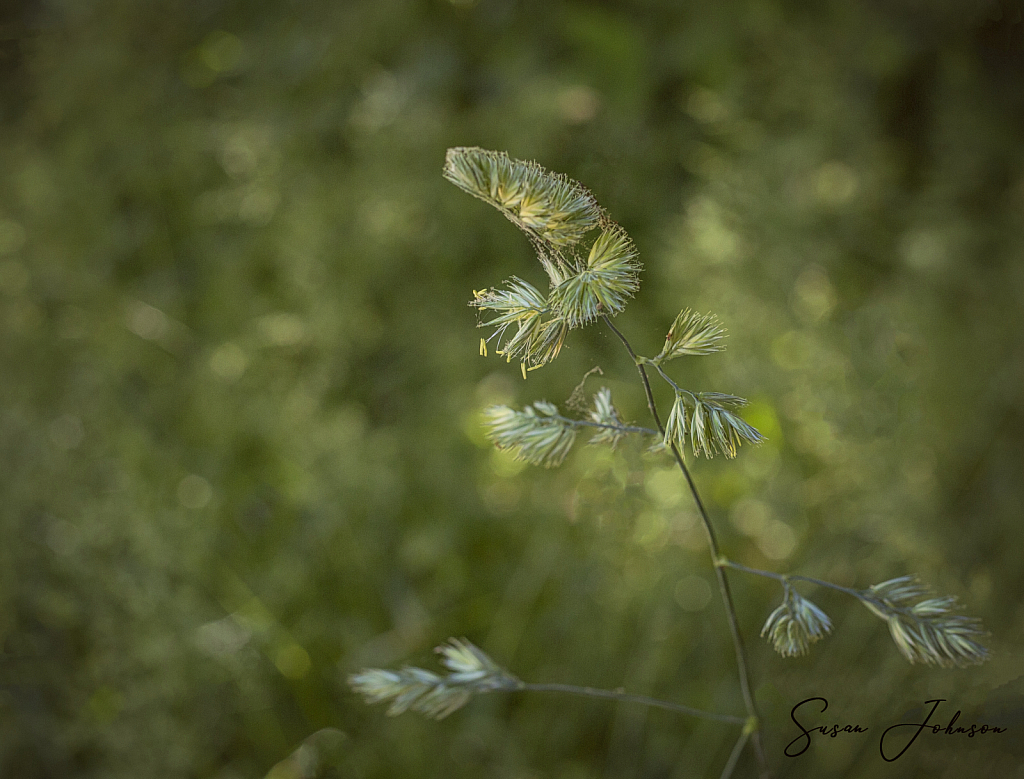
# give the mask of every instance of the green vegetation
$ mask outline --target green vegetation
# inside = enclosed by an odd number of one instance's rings
[[[568,410],[574,387],[596,366],[580,397],[608,386],[622,423],[645,425],[646,403],[615,335],[597,325],[568,333],[555,365],[531,372],[481,356],[474,321],[503,314],[464,306],[468,286],[514,277],[538,290],[548,281],[518,230],[441,179],[446,148],[479,144],[581,180],[630,235],[646,267],[627,314],[638,352],[655,355],[681,306],[716,314],[731,333],[728,352],[687,361],[686,388],[727,390],[750,400],[741,415],[768,440],[736,457],[691,462],[733,562],[858,588],[913,572],[940,592],[955,594],[991,633],[989,664],[951,671],[905,661],[876,616],[838,592],[797,584],[836,624],[804,657],[783,658],[752,634],[780,602],[776,584],[732,573],[768,755],[791,776],[878,776],[877,732],[939,697],[966,722],[1020,712],[1022,435],[1024,295],[1023,24],[1001,3],[805,4],[756,0],[577,3],[421,0],[219,3],[14,0],[0,12],[0,613],[0,774],[24,777],[367,777],[717,777],[733,746],[735,728],[624,703],[541,694],[482,695],[441,723],[366,707],[344,682],[362,667],[426,666],[432,646],[460,635],[524,679],[649,694],[717,713],[744,711],[705,542],[679,474],[627,439],[611,447],[576,446],[557,470],[533,469],[487,441],[480,412],[544,399]],[[886,775],[1009,776],[1021,764],[1017,738],[921,739]],[[828,721],[866,724],[869,736],[819,740],[800,758],[783,758],[793,705],[815,695],[829,699]],[[656,400],[669,409],[676,392],[662,384]],[[745,754],[734,775],[755,769]]]
[[[611,322],[638,288],[639,266],[631,240],[591,198],[563,198],[564,191],[586,192],[582,187],[536,165],[478,148],[449,149],[444,174],[452,183],[496,207],[529,237],[552,284],[547,296],[516,278],[508,291],[495,295],[477,292],[472,305],[503,312],[480,327],[496,326],[489,340],[503,344],[498,355],[520,357],[523,377],[556,357],[567,332],[600,318],[614,334],[636,366],[656,431],[624,424],[607,387],[600,388],[584,420],[563,416],[556,405],[541,400],[520,412],[500,404],[483,410],[487,434],[499,450],[510,450],[517,460],[550,467],[559,466],[572,448],[580,428],[597,428],[590,442],[615,444],[632,433],[656,438],[648,452],[670,453],[686,484],[704,531],[733,645],[746,719],[674,705],[690,715],[743,725],[720,777],[730,779],[749,739],[762,778],[771,776],[757,705],[752,694],[748,660],[725,568],[783,582],[784,602],[772,612],[761,631],[785,657],[801,655],[833,629],[831,620],[818,606],[796,593],[790,583],[800,580],[850,595],[887,623],[895,642],[908,661],[960,668],[985,662],[989,652],[974,639],[984,634],[977,619],[955,614],[956,597],[931,598],[914,576],[897,577],[861,591],[800,575],[782,575],[737,564],[723,555],[716,528],[682,455],[689,438],[695,455],[736,457],[739,442],[764,443],[765,437],[736,414],[748,401],[720,392],[692,392],[681,387],[661,368],[664,363],[683,356],[703,356],[720,350],[724,330],[713,316],[698,316],[685,308],[676,318],[657,357],[638,356],[624,334]],[[450,639],[450,645],[436,648],[452,673],[443,678],[425,669],[407,666],[399,671],[366,669],[349,677],[349,685],[369,702],[392,701],[387,714],[394,716],[411,709],[440,720],[467,704],[475,694],[493,691],[556,690],[671,709],[668,702],[615,692],[557,684],[527,684],[506,672],[478,648],[464,640]],[[663,424],[650,381],[649,366],[676,392],[668,422]],[[602,227],[589,252],[563,251],[584,238],[582,210],[593,216],[590,228]],[[561,333],[552,349],[548,332]],[[505,333],[513,323],[519,327],[510,338]],[[569,235],[562,225],[577,225]],[[486,340],[481,339],[481,353],[486,356]]]

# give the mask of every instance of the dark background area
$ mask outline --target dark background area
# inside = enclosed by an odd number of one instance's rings
[[[558,361],[523,380],[516,365],[479,357],[471,292],[516,274],[540,286],[545,276],[514,226],[440,177],[446,147],[479,144],[578,178],[631,234],[646,265],[639,294],[617,321],[641,353],[654,354],[680,308],[716,313],[731,332],[726,353],[672,365],[682,384],[750,397],[749,419],[771,439],[733,460],[692,463],[729,557],[753,566],[861,587],[913,572],[984,621],[994,658],[982,667],[953,671],[907,664],[879,620],[839,593],[801,588],[834,618],[836,631],[801,659],[781,659],[756,633],[782,594],[770,581],[731,574],[774,771],[785,777],[1021,776],[1024,398],[1024,22],[1019,4],[978,0],[544,2],[537,0],[6,1],[0,11],[0,775],[21,777],[303,777],[718,777],[736,729],[602,701],[526,695],[484,695],[442,723],[365,706],[344,683],[361,666],[434,665],[432,646],[465,635],[522,678],[626,689],[720,712],[742,712],[726,623],[692,504],[671,464],[627,443],[614,452],[582,446],[556,471],[525,467],[486,444],[478,412],[490,403],[564,402],[589,368],[588,394],[608,385],[625,417],[647,425],[645,404],[628,357],[601,328],[574,332]],[[1011,722],[1009,735],[971,738],[925,736],[895,764],[881,761],[876,737],[931,698],[947,698],[942,719]],[[820,740],[800,759],[784,758],[792,705],[814,695],[829,699],[828,721],[869,726],[869,734]]]

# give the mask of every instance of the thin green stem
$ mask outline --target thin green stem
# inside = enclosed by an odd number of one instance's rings
[[[746,720],[742,717],[731,715],[708,712],[678,704],[645,696],[631,694],[595,688],[556,683],[529,683],[523,682],[517,689],[524,691],[537,692],[554,692],[596,698],[606,699],[664,709],[700,718],[741,725],[745,724]]]
[[[626,433],[636,433],[650,435],[660,435],[657,430],[636,426],[616,425],[596,422],[585,420],[573,419],[557,414],[551,417],[575,426],[582,426],[614,430]]]
[[[724,604],[735,653],[741,690],[748,714],[758,722],[759,717],[751,686],[743,639],[740,632],[734,603],[723,567],[717,564],[721,557],[717,540],[710,518],[691,475],[676,445],[670,441],[669,447],[687,483],[698,509],[707,537],[719,588]],[[659,415],[643,360],[638,358],[625,336],[614,326],[609,317],[603,316],[604,321],[623,344],[638,369],[648,402],[649,409],[660,433],[664,436],[664,426]],[[751,733],[751,743],[755,753],[762,779],[766,779],[771,776],[758,726]]]
[[[777,580],[784,583],[794,581],[803,581],[839,591],[861,600],[866,599],[863,592],[815,578],[801,575],[787,575],[751,568],[722,557],[717,565],[748,573]]]
[[[721,779],[729,779],[734,771],[744,747],[751,734],[748,730],[744,729],[734,746],[729,758],[721,774]]]
[[[674,388],[677,393],[683,393],[690,396],[691,400],[696,404],[696,396],[691,392],[681,387],[663,371],[660,365],[652,362],[646,362],[655,368],[663,379]]]

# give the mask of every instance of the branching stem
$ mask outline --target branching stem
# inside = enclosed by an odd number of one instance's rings
[[[747,721],[742,717],[732,715],[713,713],[658,699],[615,691],[557,683],[528,683],[524,682],[516,689],[532,692],[551,692],[606,699],[664,709],[683,714],[710,720],[743,725]]]
[[[672,386],[677,393],[682,393],[690,396],[693,402],[696,402],[696,396],[691,392],[681,387],[663,371],[660,365],[652,362],[646,362],[654,367],[665,381]]]
[[[557,414],[548,418],[559,420],[573,426],[581,426],[615,430],[624,433],[637,433],[655,436],[659,435],[659,431],[648,428],[637,426],[617,425],[594,422],[589,420],[573,419]]]
[[[726,567],[751,574],[773,579],[784,583],[794,581],[803,581],[842,592],[863,601],[865,597],[863,592],[811,577],[800,575],[787,575],[751,568],[722,557],[716,564],[720,567]]]
[[[729,758],[721,774],[721,779],[730,779],[739,759],[743,749],[751,735],[750,731],[744,729],[734,746]]]
[[[760,721],[752,692],[744,645],[729,585],[722,566],[717,564],[721,557],[717,540],[710,518],[691,475],[676,445],[670,441],[669,447],[687,483],[698,509],[707,537],[719,588],[724,604],[735,653],[741,690],[748,713],[755,721]],[[614,326],[609,317],[603,316],[605,323],[620,340],[636,365],[642,381],[648,402],[649,409],[660,433],[664,437],[664,426],[659,415],[644,361],[637,356],[625,336]],[[767,779],[771,776],[760,733],[760,727],[751,730],[750,738],[762,779]]]
[[[722,558],[717,565],[775,580],[785,583],[795,581],[803,581],[838,591],[855,598],[865,604],[874,604],[885,610],[913,616],[913,610],[886,602],[872,596],[871,591],[863,591],[845,587],[834,583],[802,575],[787,575],[751,568],[727,559]]]

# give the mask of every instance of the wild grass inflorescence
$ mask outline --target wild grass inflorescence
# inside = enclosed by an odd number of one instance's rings
[[[751,745],[762,777],[770,774],[741,633],[726,573],[731,570],[778,580],[783,586],[783,603],[768,616],[761,633],[783,657],[802,655],[832,630],[832,622],[820,607],[795,591],[795,581],[834,589],[857,599],[886,623],[899,650],[910,662],[959,667],[982,663],[989,653],[977,640],[983,634],[978,620],[956,614],[953,597],[932,597],[914,577],[904,576],[858,590],[799,575],[786,575],[750,568],[728,559],[721,553],[714,528],[683,455],[687,441],[694,455],[737,457],[739,446],[763,442],[763,435],[740,417],[745,399],[721,392],[693,392],[678,385],[664,367],[679,357],[708,355],[723,350],[725,330],[716,317],[682,310],[670,327],[662,350],[654,357],[639,356],[612,321],[638,289],[641,266],[634,243],[581,184],[533,163],[512,159],[506,153],[462,147],[449,150],[442,175],[459,188],[497,208],[529,238],[550,281],[547,293],[514,276],[501,287],[476,291],[470,304],[481,311],[480,326],[494,329],[479,347],[485,356],[491,343],[498,355],[520,363],[523,375],[556,359],[569,332],[601,320],[616,335],[636,365],[656,430],[624,424],[607,388],[600,389],[584,419],[564,416],[555,404],[540,400],[522,410],[495,405],[484,412],[487,435],[495,445],[532,464],[553,467],[561,464],[585,428],[593,432],[589,442],[615,445],[627,435],[645,436],[673,458],[694,499],[703,524],[731,634],[746,715],[740,716],[700,711],[683,705],[625,693],[566,685],[527,683],[508,673],[466,639],[452,639],[438,650],[449,673],[443,676],[414,666],[397,670],[367,669],[349,677],[349,684],[369,702],[390,702],[389,715],[411,710],[439,719],[464,706],[475,694],[496,691],[561,692],[655,706],[742,727],[721,776],[730,777],[746,744]],[[665,424],[655,403],[650,381],[651,371],[671,386],[675,397]]]

